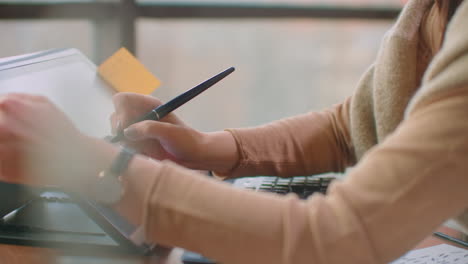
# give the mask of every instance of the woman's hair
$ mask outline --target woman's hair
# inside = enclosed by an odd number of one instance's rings
[[[436,0],[436,3],[438,7],[440,14],[442,26],[443,32],[445,32],[447,25],[458,7],[464,0]]]

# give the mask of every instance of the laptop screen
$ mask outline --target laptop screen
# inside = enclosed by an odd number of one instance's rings
[[[109,118],[113,110],[112,97],[113,91],[98,75],[95,65],[76,49],[55,49],[31,54],[19,57],[0,59],[0,94],[18,92],[42,95],[46,96],[62,110],[73,121],[77,128],[87,135],[102,138],[110,134],[110,125]],[[137,228],[131,225],[113,209],[82,197],[69,197],[72,195],[49,189],[47,190],[34,190],[30,192],[38,195],[20,211],[16,210],[16,219],[10,213],[3,222],[24,225],[32,210],[37,216],[42,214],[44,221],[35,221],[36,225],[33,229],[50,231],[47,242],[40,245],[70,245],[74,247],[80,244],[84,248],[96,249],[102,247],[109,249],[121,247],[118,251],[122,251],[122,247],[128,251],[144,253],[151,249],[141,241],[133,239]],[[83,213],[93,222],[77,224],[64,230],[52,230],[60,226],[55,219],[61,215],[75,216],[71,219],[85,219]],[[50,236],[56,231],[70,231],[71,236],[66,239],[56,235]],[[87,226],[89,238],[82,238],[87,231],[82,234],[80,230],[75,230],[80,226]],[[10,232],[12,230],[0,231],[0,239]],[[32,205],[40,204],[41,212],[37,212]],[[11,189],[10,185],[3,184],[0,188]],[[57,216],[52,217],[53,212],[58,212]],[[82,210],[82,215],[76,210]],[[43,223],[38,227],[38,222]],[[47,226],[54,222],[53,226]],[[73,236],[77,237],[70,240]]]

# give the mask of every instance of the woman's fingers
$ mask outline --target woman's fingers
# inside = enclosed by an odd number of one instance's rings
[[[125,127],[131,125],[133,121],[150,111],[163,103],[160,100],[154,97],[150,96],[133,93],[119,93],[113,96],[113,103],[115,108],[115,112],[110,117],[112,131],[115,133]],[[117,127],[120,126],[120,129]]]
[[[167,123],[155,121],[143,121],[132,125],[128,127],[124,130],[124,134],[127,139],[135,141],[139,140],[150,139],[155,139],[166,138],[168,133],[171,133],[171,125]]]
[[[16,142],[8,141],[0,142],[0,179],[3,181],[19,183],[24,181],[23,173],[21,170],[24,166],[24,156],[22,156],[19,144]]]
[[[15,114],[12,110],[12,104],[16,103],[9,99],[5,100],[4,98],[0,98],[0,144],[4,144],[4,143],[16,141],[21,135],[25,136],[22,132],[20,121],[16,118],[15,119]]]
[[[145,113],[162,104],[160,100],[156,98],[151,96],[138,94],[134,93],[119,93],[113,96],[113,103],[115,108],[118,113],[120,113],[120,111],[125,112],[131,115],[135,115],[139,116]]]
[[[115,135],[120,131],[122,130],[122,122],[120,118],[119,117],[115,111],[114,113],[112,113],[110,117],[111,128],[111,132],[114,136]]]

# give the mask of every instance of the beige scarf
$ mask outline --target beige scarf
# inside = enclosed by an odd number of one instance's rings
[[[468,83],[468,1],[464,1],[456,12],[448,26],[443,44],[439,51],[429,64],[432,50],[428,48],[424,48],[421,43],[425,42],[429,45],[433,45],[437,40],[426,36],[431,36],[427,31],[439,29],[432,25],[434,17],[432,9],[434,0],[412,0],[406,6],[392,29],[384,36],[383,43],[374,64],[365,74],[359,83],[351,105],[350,114],[350,120],[351,134],[358,160],[372,147],[382,141],[393,132],[405,117],[405,113],[409,113],[418,103],[442,90],[452,89]],[[465,228],[464,232],[468,233],[468,210],[457,219]]]

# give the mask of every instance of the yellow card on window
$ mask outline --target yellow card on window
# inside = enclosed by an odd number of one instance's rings
[[[157,88],[158,88],[161,82],[139,61],[125,48],[121,48],[101,64],[98,68],[98,72],[102,78],[112,86],[116,90],[120,92],[132,92],[142,94],[150,94]]]

